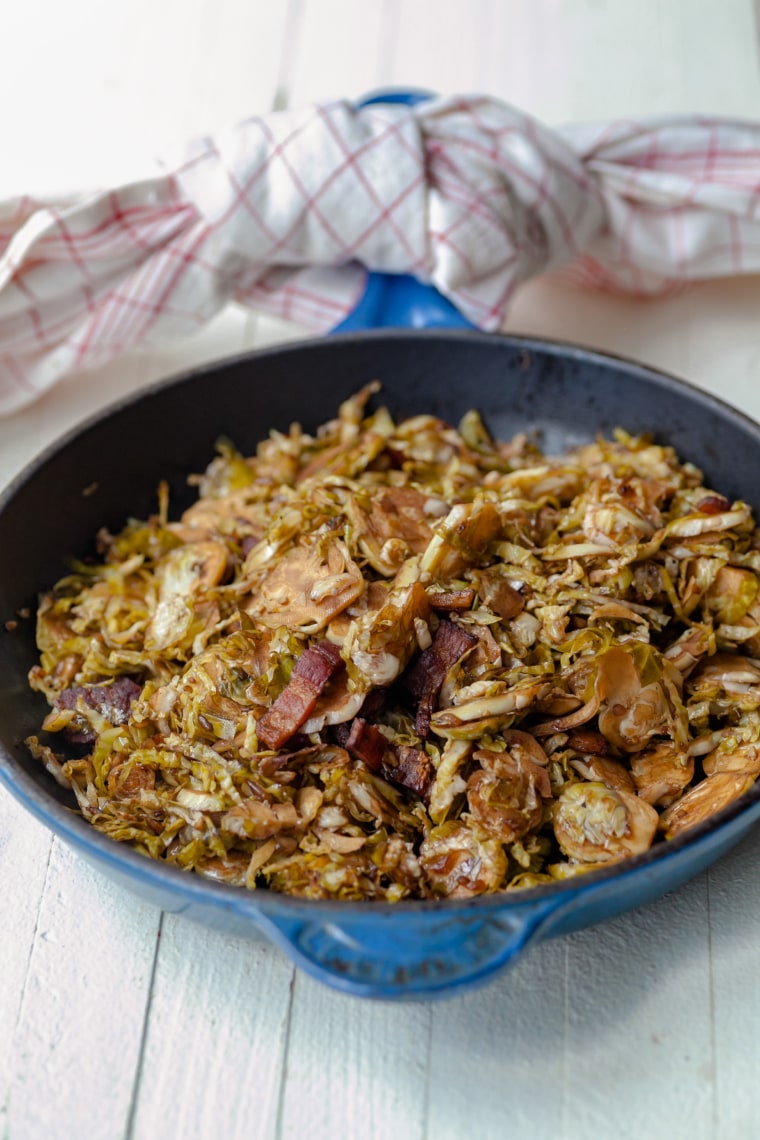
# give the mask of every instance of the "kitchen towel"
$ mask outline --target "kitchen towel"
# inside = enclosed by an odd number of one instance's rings
[[[483,330],[499,329],[515,288],[530,276],[564,265],[581,283],[648,294],[691,280],[760,271],[760,123],[695,116],[634,120],[552,129],[497,99],[477,95],[434,98],[417,105],[373,104],[359,108],[343,100],[253,117],[213,137],[198,139],[174,159],[157,163],[155,176],[57,201],[24,197],[0,204],[0,414],[25,406],[66,375],[95,367],[125,351],[188,335],[233,300],[318,330],[328,330],[346,317],[362,295],[368,270],[411,274],[435,286]]]

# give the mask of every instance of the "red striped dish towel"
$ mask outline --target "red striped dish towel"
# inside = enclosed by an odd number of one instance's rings
[[[513,107],[485,96],[438,98],[413,107],[377,104],[357,109],[344,100],[254,117],[212,138],[202,138],[148,179],[63,200],[21,198],[0,204],[0,413],[23,407],[68,374],[95,367],[125,351],[187,335],[233,300],[326,331],[348,314],[361,295],[367,270],[411,274],[432,283],[475,323],[488,331],[499,328],[515,288],[529,276],[566,264],[580,281],[647,294],[686,280],[760,271],[760,124],[689,116],[550,129]]]

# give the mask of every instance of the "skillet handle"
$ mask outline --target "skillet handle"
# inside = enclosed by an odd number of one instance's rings
[[[528,947],[547,933],[551,918],[560,905],[557,900],[528,903],[514,910],[485,914],[446,914],[446,907],[427,911],[405,911],[403,924],[392,920],[399,916],[371,912],[333,922],[261,915],[268,934],[304,971],[321,982],[354,996],[390,1000],[423,1000],[452,996],[484,984],[495,974],[515,964]]]
[[[331,334],[357,331],[375,328],[453,328],[472,329],[477,327],[465,318],[450,301],[431,285],[425,284],[410,275],[369,272],[364,293],[352,312],[331,330]],[[387,90],[370,94],[357,102],[359,107],[375,104],[401,104],[413,106],[431,97],[432,93],[420,90],[415,91]]]

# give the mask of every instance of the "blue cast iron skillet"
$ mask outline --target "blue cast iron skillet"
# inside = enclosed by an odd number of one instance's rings
[[[225,361],[151,387],[91,419],[38,457],[0,497],[0,781],[32,814],[114,880],[164,909],[240,935],[269,938],[311,975],[350,994],[390,999],[446,997],[483,983],[513,963],[534,942],[588,926],[655,899],[696,875],[739,841],[760,817],[760,782],[726,810],[669,843],[597,873],[532,890],[466,900],[412,901],[392,905],[299,900],[264,890],[250,892],[210,881],[142,856],[94,831],[73,809],[73,801],[29,755],[22,741],[39,729],[47,704],[27,687],[26,674],[37,658],[32,620],[16,616],[35,607],[38,594],[66,572],[66,559],[87,553],[100,526],[116,531],[130,516],[145,517],[155,510],[158,480],[168,480],[176,514],[192,502],[185,476],[205,469],[219,436],[228,435],[247,453],[274,427],[284,431],[296,419],[309,431],[333,414],[339,403],[372,378],[382,380],[381,398],[397,417],[427,412],[454,423],[471,407],[480,409],[492,431],[503,439],[527,430],[554,453],[622,426],[634,433],[647,432],[703,467],[709,485],[760,510],[760,427],[737,411],[675,378],[637,364],[562,344],[475,332],[447,301],[412,279],[372,276],[361,304],[332,338],[302,342]]]
[[[0,498],[0,780],[34,815],[103,871],[161,907],[239,934],[268,936],[311,974],[352,994],[401,999],[449,995],[481,983],[514,961],[534,941],[580,928],[654,899],[694,876],[743,837],[760,816],[760,783],[719,815],[668,844],[593,875],[529,891],[464,901],[404,902],[396,905],[308,902],[265,891],[248,892],[212,882],[149,859],[97,833],[73,811],[67,795],[28,754],[22,740],[37,730],[46,710],[44,699],[28,690],[25,674],[36,659],[33,620],[21,618],[13,631],[2,627],[25,607],[35,609],[37,594],[65,573],[68,556],[86,554],[100,525],[117,530],[129,516],[144,517],[155,510],[157,481],[168,479],[174,512],[191,502],[185,475],[205,468],[219,435],[229,435],[247,452],[273,426],[285,431],[294,418],[312,430],[363,383],[377,376],[383,383],[382,398],[398,417],[428,411],[454,423],[470,407],[480,408],[492,430],[503,438],[523,430],[538,433],[543,445],[556,452],[623,425],[635,433],[647,431],[705,467],[708,483],[759,508],[758,466],[760,428],[738,412],[678,380],[638,365],[570,346],[465,330],[433,329],[350,333],[259,352],[199,370],[142,392],[89,421],[37,458]]]

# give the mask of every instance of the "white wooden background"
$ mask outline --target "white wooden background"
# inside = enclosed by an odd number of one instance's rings
[[[258,1138],[444,1140],[450,1137],[591,1140],[610,1134],[622,1140],[755,1140],[760,1134],[760,833],[685,888],[637,913],[536,949],[513,972],[479,993],[436,1005],[390,1006],[349,1000],[309,981],[267,945],[243,943],[157,912],[110,885],[0,794],[0,1135],[11,1140],[174,1140]],[[755,117],[760,114],[759,13],[750,0],[201,0],[134,0],[117,6],[98,0],[27,0],[3,6],[0,195],[95,185],[140,171],[143,156],[254,111],[394,84],[493,92],[552,122],[693,110]],[[674,370],[760,417],[759,281],[712,284],[667,301],[644,303],[584,294],[558,283],[531,283],[517,298],[508,327],[608,348]],[[28,411],[0,423],[0,484],[4,482],[48,440],[115,396],[187,365],[300,333],[231,308],[192,341],[76,379]]]

